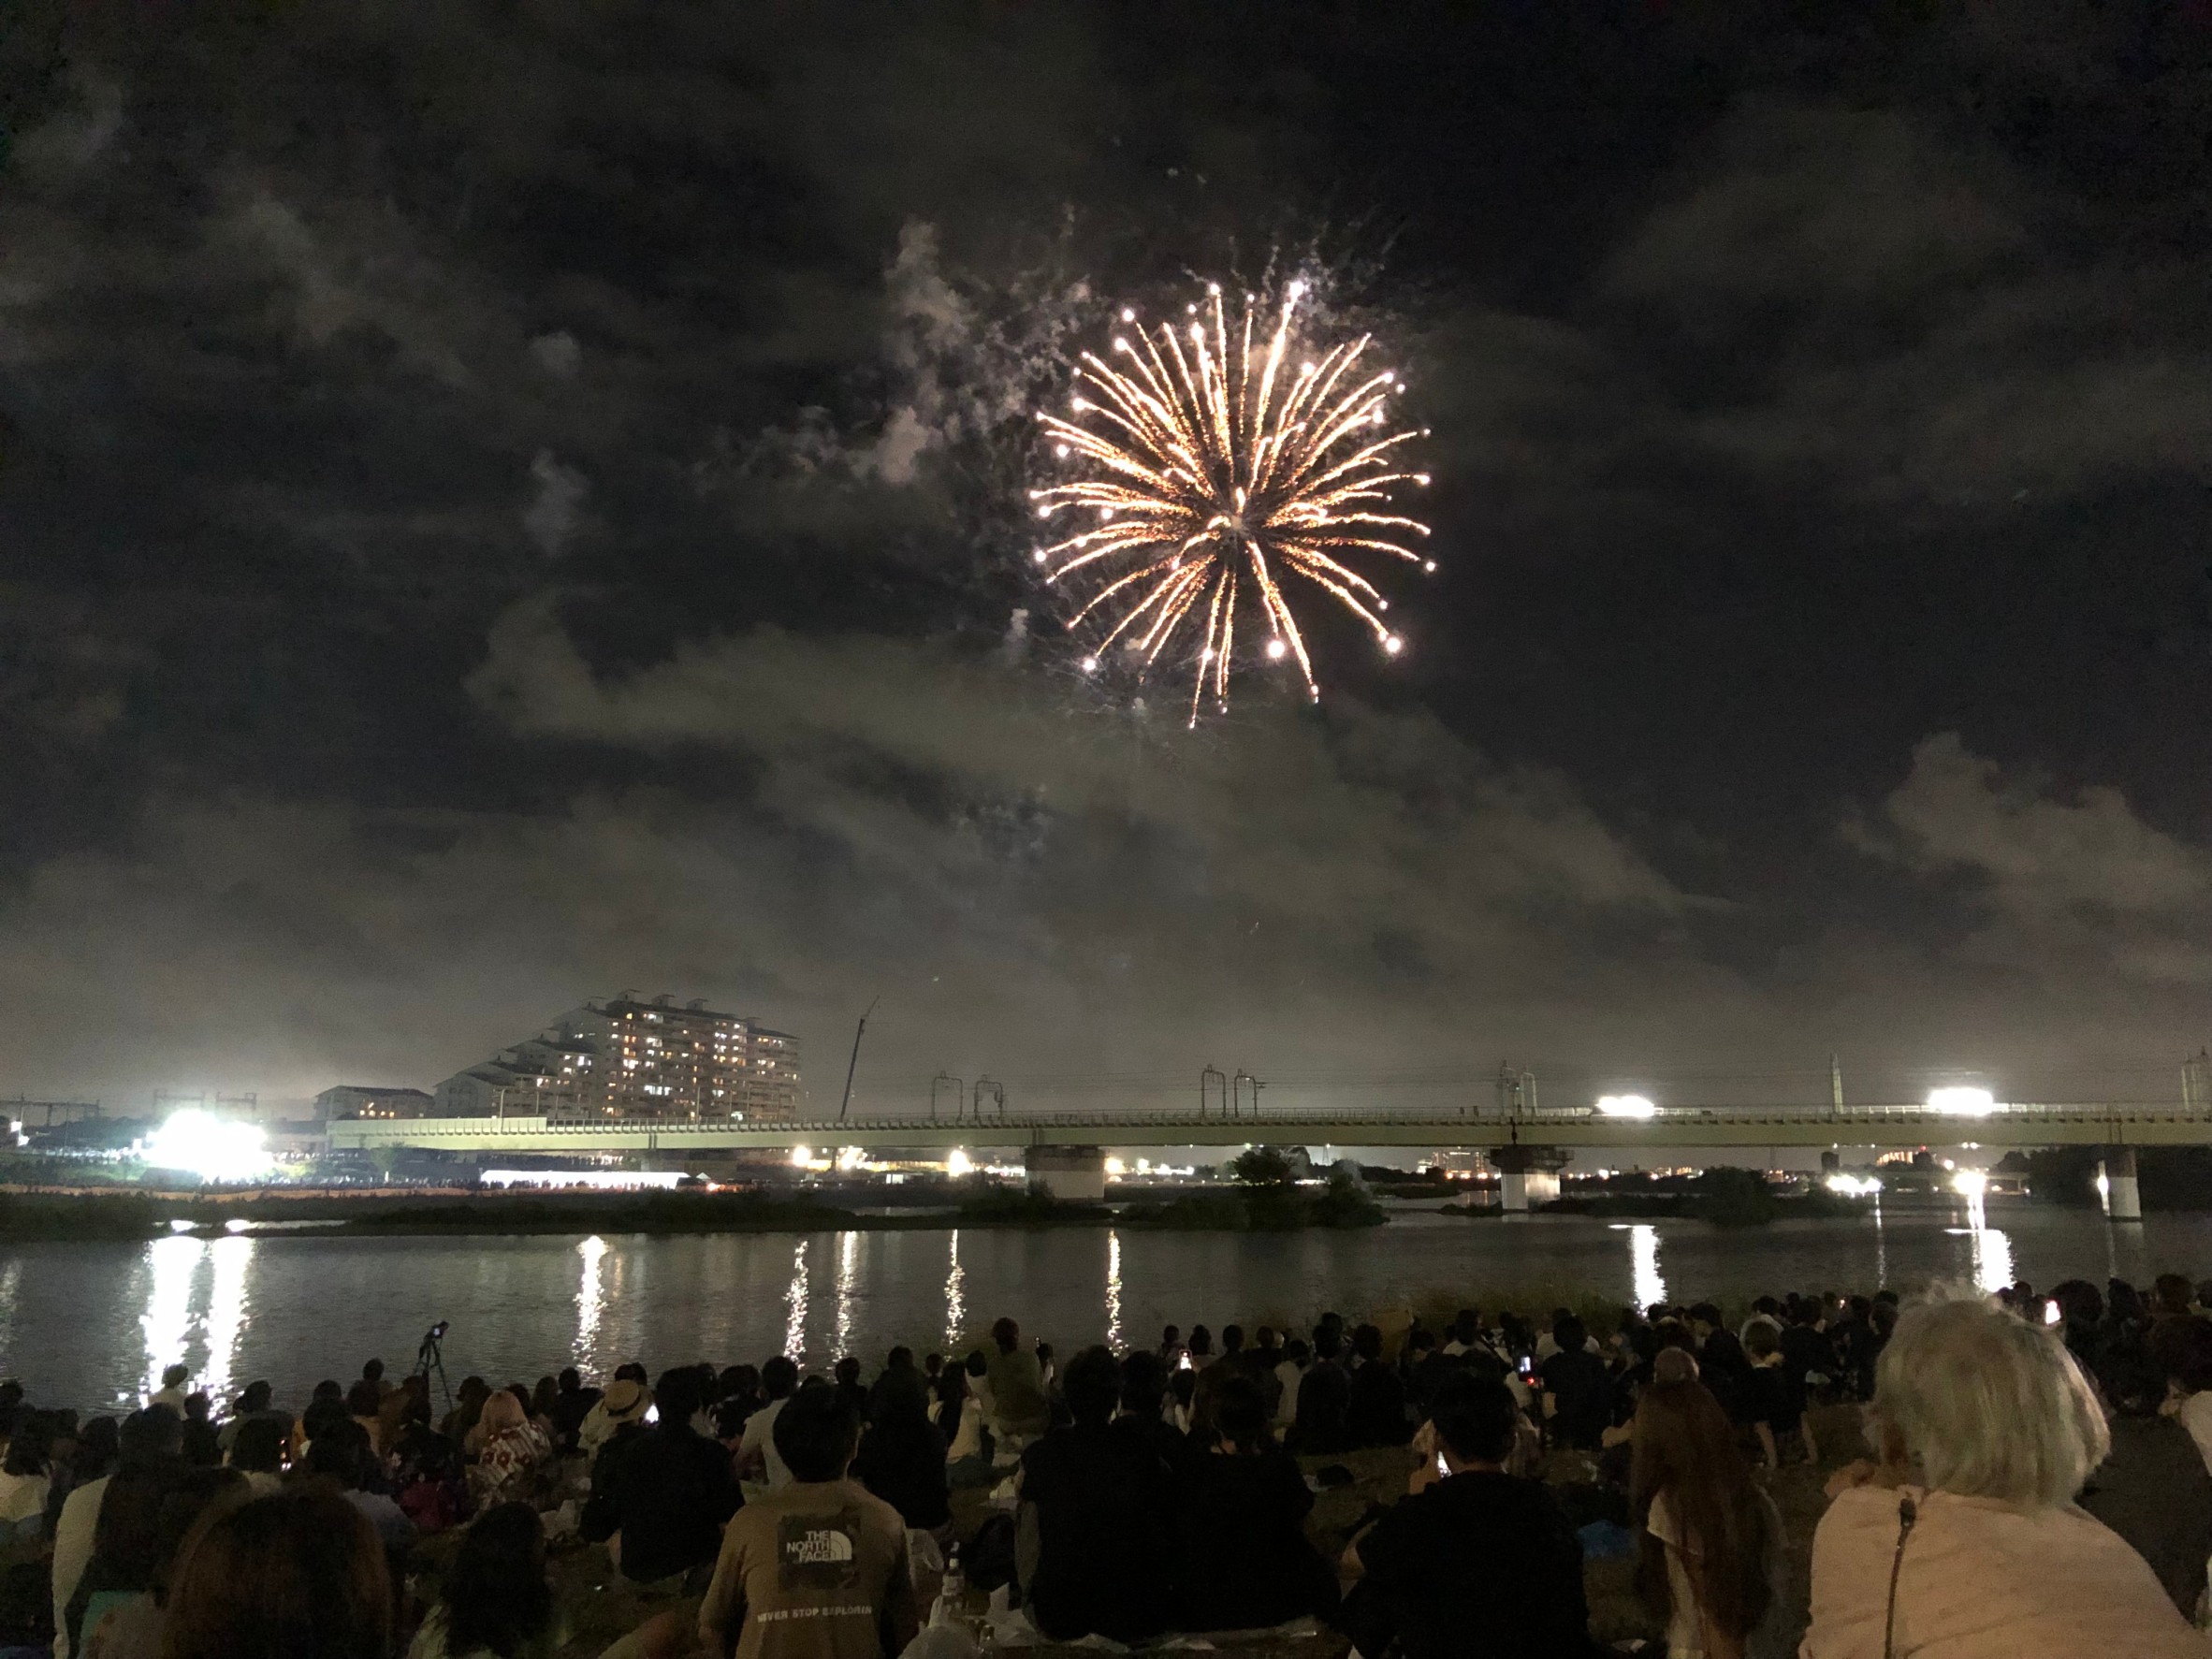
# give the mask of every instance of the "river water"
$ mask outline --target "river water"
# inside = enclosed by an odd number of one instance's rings
[[[274,1234],[164,1238],[149,1244],[37,1243],[0,1249],[0,1374],[21,1377],[36,1402],[106,1411],[135,1404],[178,1360],[218,1399],[256,1376],[273,1381],[280,1401],[300,1402],[319,1378],[352,1379],[371,1354],[403,1373],[431,1320],[451,1320],[444,1356],[450,1375],[530,1380],[571,1363],[602,1379],[621,1361],[754,1362],[781,1350],[819,1368],[850,1350],[874,1367],[891,1344],[963,1350],[1001,1313],[1067,1351],[1088,1342],[1155,1341],[1163,1323],[1308,1322],[1325,1307],[1356,1317],[1465,1300],[1542,1313],[1562,1297],[1591,1291],[1611,1299],[1739,1302],[1768,1291],[1917,1288],[1938,1278],[1999,1283],[2212,1274],[2212,1214],[2161,1215],[2119,1228],[2092,1214],[1999,1202],[1986,1213],[1939,1205],[1865,1219],[1792,1222],[1730,1233],[1691,1220],[1628,1225],[1562,1215],[1470,1221],[1409,1211],[1368,1231],[1270,1235],[1090,1230],[982,1230],[708,1236],[320,1238]]]

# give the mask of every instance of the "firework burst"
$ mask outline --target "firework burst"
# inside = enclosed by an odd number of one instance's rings
[[[1390,511],[1397,488],[1428,484],[1428,474],[1401,470],[1403,446],[1425,432],[1390,429],[1389,400],[1403,386],[1392,371],[1362,371],[1366,336],[1290,365],[1302,283],[1291,283],[1269,329],[1251,296],[1232,326],[1216,283],[1184,327],[1134,328],[1112,342],[1118,365],[1084,352],[1070,417],[1039,414],[1055,456],[1080,475],[1030,492],[1040,519],[1094,521],[1033,554],[1052,585],[1078,576],[1091,589],[1069,626],[1103,631],[1082,664],[1091,674],[1118,644],[1149,671],[1172,648],[1190,653],[1192,724],[1209,690],[1223,709],[1241,640],[1258,639],[1260,661],[1295,660],[1314,698],[1320,691],[1286,579],[1313,586],[1357,617],[1387,655],[1399,655],[1404,643],[1384,619],[1390,602],[1360,566],[1383,559],[1435,569],[1413,545],[1430,532],[1419,520]]]

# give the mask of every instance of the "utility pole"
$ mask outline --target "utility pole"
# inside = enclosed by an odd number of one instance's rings
[[[1219,1084],[1226,1110],[1229,1079],[1225,1074],[1209,1064],[1201,1070],[1200,1084],[1201,1094],[1199,1114],[1201,1119],[1204,1119],[1208,1099],[1208,1080]]]
[[[840,1123],[845,1120],[849,1107],[857,1063],[857,1058],[867,1018],[871,1015],[880,1002],[880,997],[872,1000],[859,1020],[849,1063],[849,1069],[838,1115]]]
[[[954,1121],[959,1121],[963,1115],[966,1082],[942,1070],[932,1079],[930,1098],[930,1115],[933,1122],[937,1117],[937,1107],[939,1084],[951,1084],[954,1110]]]

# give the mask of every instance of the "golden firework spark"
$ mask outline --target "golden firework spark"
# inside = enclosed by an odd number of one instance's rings
[[[1217,284],[1210,285],[1205,317],[1194,303],[1183,333],[1168,323],[1114,339],[1120,368],[1084,352],[1070,417],[1040,413],[1056,457],[1080,470],[1080,477],[1030,491],[1040,519],[1095,515],[1097,523],[1033,554],[1052,584],[1083,572],[1100,579],[1069,626],[1112,623],[1082,664],[1091,674],[1117,642],[1149,670],[1177,640],[1194,648],[1191,723],[1209,687],[1224,709],[1242,614],[1255,611],[1264,661],[1295,660],[1317,700],[1312,659],[1282,579],[1293,575],[1323,590],[1369,627],[1385,654],[1399,655],[1404,641],[1382,619],[1390,602],[1357,565],[1378,556],[1435,569],[1410,543],[1430,533],[1420,521],[1390,511],[1395,487],[1428,484],[1428,474],[1399,471],[1401,447],[1425,431],[1390,430],[1389,399],[1404,388],[1394,371],[1359,369],[1370,337],[1348,342],[1287,371],[1302,283],[1290,284],[1263,348],[1254,349],[1261,307],[1249,296],[1232,329]]]

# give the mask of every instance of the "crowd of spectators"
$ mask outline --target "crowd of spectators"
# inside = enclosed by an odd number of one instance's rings
[[[2188,1281],[2161,1277],[2147,1297],[2120,1281],[1970,1298],[1764,1298],[1735,1322],[1711,1304],[1622,1310],[1602,1337],[1566,1309],[1544,1325],[1466,1308],[1440,1329],[1383,1330],[1326,1315],[1307,1332],[1166,1328],[1157,1346],[1055,1356],[1005,1318],[966,1357],[893,1349],[871,1379],[851,1356],[814,1377],[785,1355],[754,1366],[620,1367],[600,1389],[575,1372],[500,1388],[469,1376],[439,1412],[425,1375],[322,1383],[295,1415],[256,1381],[216,1412],[182,1366],[123,1420],[39,1408],[12,1382],[0,1392],[0,1641],[82,1659],[540,1659],[563,1648],[576,1608],[553,1592],[548,1548],[598,1550],[639,1612],[607,1659],[737,1653],[744,1659],[953,1658],[976,1650],[975,1603],[989,1592],[999,1636],[1138,1643],[1178,1632],[1332,1629],[1365,1656],[1591,1654],[1584,1550],[1617,1535],[1635,1555],[1635,1585],[1671,1659],[1845,1659],[2212,1655],[2199,1629],[2212,1558],[2212,1322]],[[1814,1419],[1862,1428],[1868,1454],[1832,1477],[1806,1584],[1795,1586],[1769,1471],[1817,1458]],[[1316,1492],[1351,1479],[1341,1459],[1395,1448],[1404,1492],[1331,1536],[1311,1525]]]

